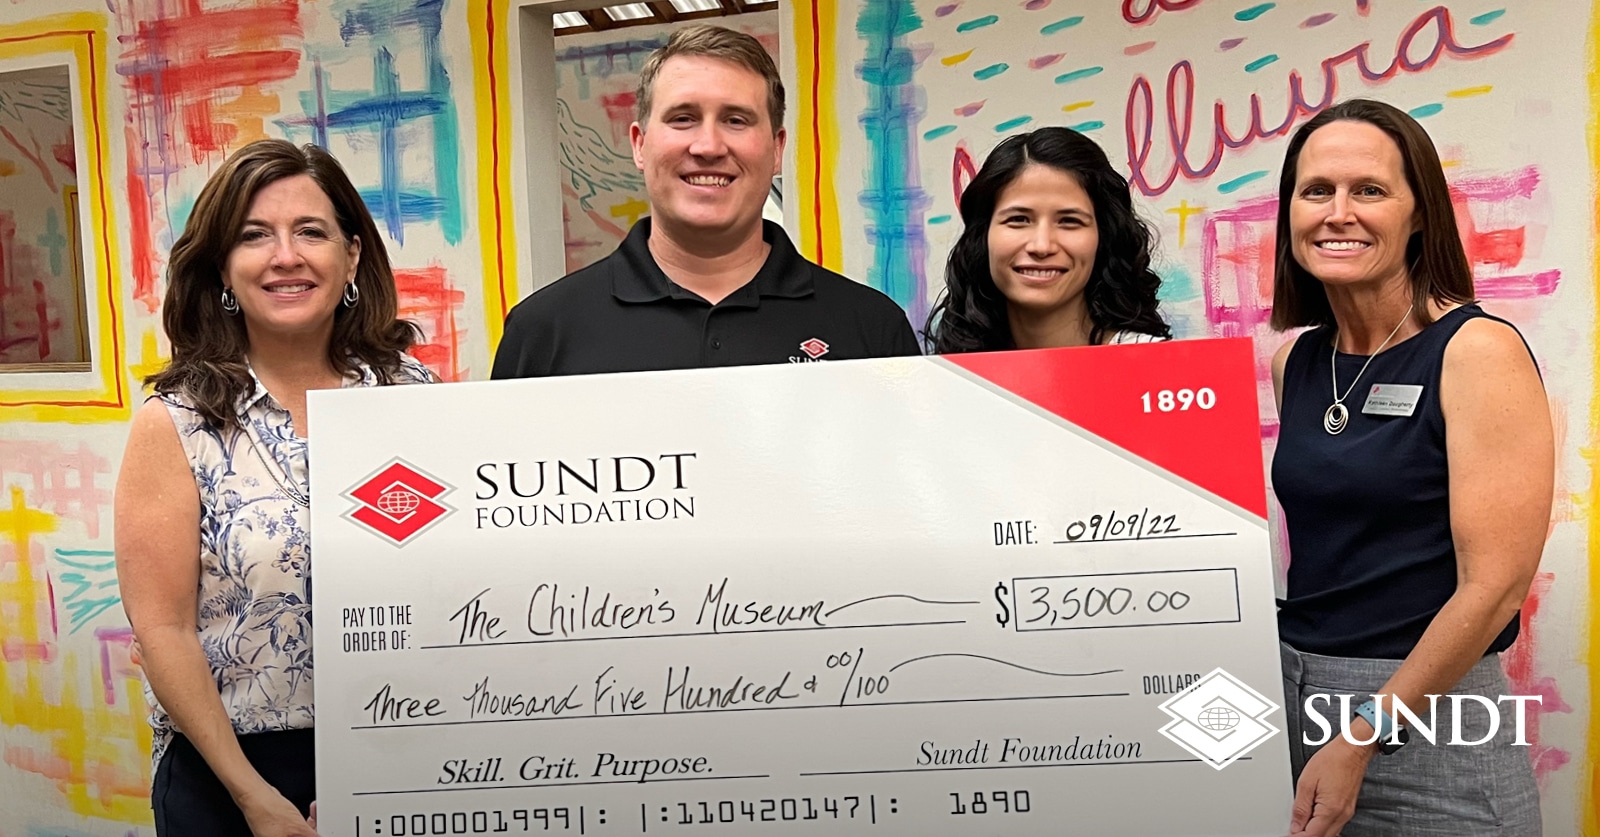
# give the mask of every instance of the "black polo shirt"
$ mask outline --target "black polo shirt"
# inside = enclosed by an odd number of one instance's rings
[[[715,305],[672,282],[657,265],[647,246],[651,219],[638,220],[615,253],[530,295],[511,310],[493,364],[492,379],[837,360],[921,354],[905,312],[883,293],[817,266],[800,256],[780,225],[763,221],[763,235],[771,251],[756,277]]]

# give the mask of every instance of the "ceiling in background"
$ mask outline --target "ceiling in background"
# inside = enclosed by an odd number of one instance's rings
[[[602,31],[640,25],[669,23],[678,21],[722,17],[760,11],[777,10],[779,0],[647,0],[647,2],[628,3],[579,12],[562,12],[554,15],[555,35],[559,36],[587,32]]]

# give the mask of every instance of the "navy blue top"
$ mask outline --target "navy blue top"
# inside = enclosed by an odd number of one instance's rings
[[[1439,401],[1439,385],[1446,345],[1465,323],[1480,316],[1502,321],[1473,304],[1451,310],[1415,336],[1376,355],[1345,401],[1349,423],[1339,436],[1326,433],[1322,420],[1333,399],[1330,365],[1334,327],[1325,325],[1301,336],[1290,351],[1283,374],[1279,440],[1272,467],[1273,484],[1284,513],[1290,544],[1287,598],[1279,602],[1279,637],[1298,651],[1331,656],[1389,659],[1405,659],[1456,588],[1457,563],[1451,528],[1445,424]],[[1362,412],[1373,384],[1421,385],[1420,400],[1410,417],[1371,415]],[[1337,354],[1339,391],[1350,387],[1368,356]],[[1515,616],[1490,645],[1489,652],[1506,650],[1518,635],[1519,621]]]

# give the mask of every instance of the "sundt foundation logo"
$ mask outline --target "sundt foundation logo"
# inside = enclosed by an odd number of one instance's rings
[[[830,347],[827,343],[817,338],[811,338],[801,343],[799,347],[805,354],[808,357],[814,360],[819,359],[824,355],[828,353]]]
[[[402,545],[455,510],[439,501],[453,487],[428,475],[415,467],[397,458],[346,492],[345,496],[359,504],[344,515],[397,545]]]

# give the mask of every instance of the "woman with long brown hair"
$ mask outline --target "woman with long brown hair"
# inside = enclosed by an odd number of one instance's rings
[[[315,389],[431,382],[431,372],[405,353],[420,337],[415,325],[397,319],[397,293],[386,252],[370,214],[338,163],[322,149],[263,139],[233,154],[206,184],[170,257],[162,320],[173,351],[170,364],[146,380],[155,391],[135,415],[115,494],[116,553],[124,605],[140,647],[154,734],[155,775],[152,799],[158,835],[314,835],[305,819],[315,793],[312,687],[307,392]]]

